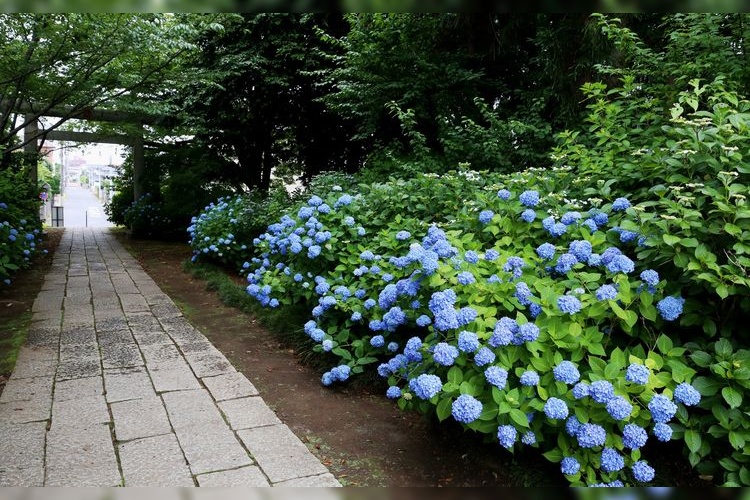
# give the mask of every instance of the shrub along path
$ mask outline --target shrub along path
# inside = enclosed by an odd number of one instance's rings
[[[335,486],[340,484],[265,403],[253,385],[191,324],[134,259],[106,229],[66,229],[55,255],[53,265],[34,304],[32,323],[25,346],[21,349],[14,371],[0,397],[0,486],[295,486]]]

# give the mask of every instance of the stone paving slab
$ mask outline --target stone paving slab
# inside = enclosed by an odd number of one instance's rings
[[[44,421],[50,419],[51,403],[51,399],[34,399],[25,401],[13,401],[5,403],[0,403],[0,422],[15,424],[19,424],[31,422]]]
[[[149,437],[119,444],[119,451],[125,486],[130,487],[156,486],[161,487],[173,487],[194,486],[194,482],[190,471],[177,440],[172,433],[158,436]]]
[[[109,426],[101,424],[82,429],[73,427],[60,427],[51,429],[47,434],[46,470],[47,472],[45,486],[120,486],[122,481],[115,454]]]
[[[157,396],[112,403],[110,407],[115,425],[115,436],[118,441],[125,441],[171,433],[171,427],[161,398]]]
[[[232,429],[237,430],[263,426],[281,424],[281,422],[276,415],[266,404],[259,395],[250,397],[219,402],[218,405],[226,417]]]
[[[205,487],[266,487],[270,484],[258,466],[248,466],[236,469],[198,475],[197,478],[199,485]]]
[[[55,384],[55,401],[60,402],[72,400],[90,400],[90,398],[101,398],[104,393],[102,376],[98,376],[60,381]]]
[[[65,230],[51,268],[33,308],[32,322],[26,345],[20,349],[16,368],[0,397],[0,486],[209,486],[230,488],[240,486],[338,486],[338,482],[265,403],[252,383],[182,315],[181,311],[106,230],[81,228]]]
[[[269,478],[272,483],[276,483],[292,479],[313,475],[323,474],[328,472],[325,466],[318,461],[309,451],[303,443],[284,424],[238,431],[238,434],[263,471]]]
[[[46,428],[46,422],[39,422],[23,424],[12,424],[3,421],[0,425],[0,486],[43,486],[44,480],[44,452]]]
[[[106,398],[109,403],[133,399],[138,399],[156,395],[150,378],[144,367],[137,367],[139,368],[104,370],[104,376],[106,391]]]
[[[25,378],[13,378],[9,379],[0,398],[0,403],[5,403],[13,401],[28,401],[38,399],[51,401],[52,397],[52,390],[53,376],[49,376]]]
[[[206,377],[202,379],[203,382],[208,389],[215,400],[220,401],[258,395],[258,391],[250,381],[240,371],[211,377]]]

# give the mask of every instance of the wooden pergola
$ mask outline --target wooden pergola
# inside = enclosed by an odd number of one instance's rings
[[[23,142],[25,152],[37,154],[40,146],[39,141],[49,140],[62,141],[117,144],[133,146],[133,169],[134,199],[139,199],[144,193],[142,182],[145,165],[144,160],[144,140],[143,125],[165,125],[172,121],[170,117],[163,115],[150,115],[87,107],[62,106],[48,107],[26,103],[17,103],[12,111],[25,115],[25,122]],[[87,132],[66,131],[58,130],[44,130],[39,127],[39,118],[44,116],[102,122],[128,123],[135,124],[138,131],[128,134],[118,134],[110,135]],[[36,184],[37,174],[35,169],[31,169],[32,181]],[[0,102],[0,106],[6,104]]]

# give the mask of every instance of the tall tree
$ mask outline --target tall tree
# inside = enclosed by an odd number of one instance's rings
[[[56,129],[86,109],[95,107],[143,112],[158,111],[158,97],[175,78],[181,59],[191,48],[189,26],[175,21],[173,16],[156,14],[0,14],[0,101],[0,147],[6,155],[25,146],[25,142],[36,141],[40,134],[18,141],[18,133],[54,108],[64,113],[47,123],[47,130]]]
[[[318,75],[325,70],[326,62],[319,53],[320,40],[316,34],[317,25],[322,24],[333,30],[340,29],[336,16],[292,14],[230,15],[220,17],[222,29],[205,35],[198,42],[201,50],[193,61],[192,79],[183,86],[177,98],[184,110],[185,123],[194,129],[196,142],[224,157],[234,160],[234,168],[224,171],[223,177],[241,187],[267,189],[270,182],[271,172],[275,167],[284,166],[291,172],[300,173],[345,167],[349,163],[357,163],[356,152],[347,146],[341,124],[317,99],[322,93]]]

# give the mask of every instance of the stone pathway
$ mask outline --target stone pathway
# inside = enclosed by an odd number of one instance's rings
[[[55,254],[52,267],[33,306],[33,321],[26,344],[20,351],[15,369],[0,398],[0,486],[340,486],[333,476],[262,400],[254,386],[198,331],[106,229],[67,229]]]

